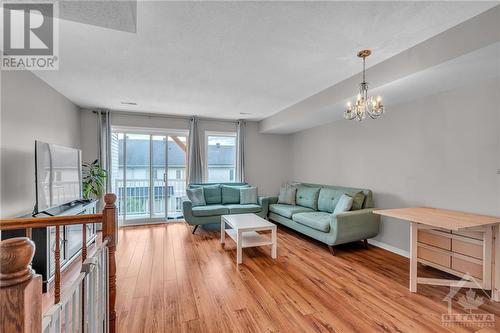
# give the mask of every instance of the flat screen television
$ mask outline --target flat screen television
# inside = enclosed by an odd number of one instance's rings
[[[82,198],[82,180],[81,157],[81,150],[38,141],[35,141],[35,158],[36,198],[35,213],[40,213],[48,210],[52,208],[66,204]]]

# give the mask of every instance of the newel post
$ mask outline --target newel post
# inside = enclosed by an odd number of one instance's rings
[[[117,213],[115,204],[116,200],[116,195],[112,193],[107,193],[104,198],[105,206],[102,213],[103,217],[102,231],[103,233],[103,240],[107,238],[108,242],[109,268],[108,272],[109,274],[109,333],[116,333],[116,312],[115,308],[116,296],[116,264],[115,255],[117,239]]]
[[[19,332],[41,332],[42,320],[42,279],[40,275],[35,274],[30,265],[34,255],[35,249],[35,245],[28,237],[20,237],[4,240],[0,242],[0,332],[10,333]]]

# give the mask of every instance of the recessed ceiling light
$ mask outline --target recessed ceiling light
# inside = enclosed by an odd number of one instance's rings
[[[251,115],[251,113],[245,112],[241,112],[238,114],[243,115]]]
[[[121,104],[126,105],[137,105],[137,103],[135,102],[129,102],[121,101]]]

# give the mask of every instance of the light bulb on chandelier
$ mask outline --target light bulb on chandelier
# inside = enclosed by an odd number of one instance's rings
[[[382,99],[379,95],[376,99],[368,95],[368,84],[365,79],[365,66],[366,58],[371,54],[371,50],[363,50],[358,52],[357,56],[363,59],[363,81],[360,85],[360,90],[357,96],[356,101],[354,105],[350,102],[347,103],[347,107],[344,113],[344,118],[349,120],[353,120],[355,119],[359,121],[365,119],[367,115],[372,119],[376,119],[380,117],[384,112],[384,107],[382,103]]]

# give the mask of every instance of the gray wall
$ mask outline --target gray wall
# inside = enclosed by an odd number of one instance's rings
[[[80,148],[80,120],[78,108],[66,98],[30,72],[26,71],[2,71],[1,76],[1,159],[0,163],[1,181],[0,216],[4,218],[12,217],[31,212],[35,203],[34,148],[36,140],[73,147]]]
[[[246,181],[251,184],[258,186],[259,195],[277,195],[282,184],[289,182],[291,169],[290,160],[290,135],[268,134],[263,134],[258,132],[258,124],[255,122],[248,122],[246,130],[245,163]]]
[[[391,208],[414,206],[431,206],[492,215],[500,215],[499,177],[496,173],[499,166],[500,136],[500,111],[495,99],[500,89],[499,81],[495,80],[427,97],[401,105],[392,105],[386,100],[387,112],[382,119],[359,122],[340,121],[296,133],[291,138],[291,179],[298,181],[368,188],[373,190],[376,207]],[[382,229],[376,240],[400,249],[409,250],[409,224],[392,219],[383,218]]]
[[[245,157],[246,167],[246,181],[258,187],[259,195],[276,195],[281,185],[289,180],[290,172],[289,155],[290,141],[288,135],[262,134],[258,133],[258,122],[247,122],[246,133]],[[189,120],[143,115],[138,116],[132,115],[123,115],[115,111],[112,115],[112,126],[152,128],[153,129],[189,130]],[[97,128],[96,116],[90,110],[82,110],[81,115],[83,160],[90,160],[95,159],[97,155],[97,142],[96,138]],[[199,120],[199,128],[200,143],[204,148],[205,131],[226,132],[236,132],[236,122]],[[205,152],[202,147],[202,156]]]

